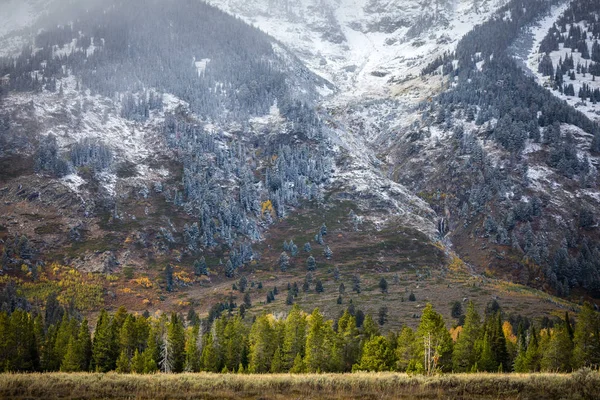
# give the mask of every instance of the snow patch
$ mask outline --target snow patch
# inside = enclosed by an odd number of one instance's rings
[[[76,193],[80,193],[80,187],[86,183],[86,181],[78,175],[76,174],[70,174],[60,179],[60,182],[67,187],[72,191]]]
[[[540,86],[549,87],[549,78],[544,76],[538,72],[538,67],[543,55],[538,52],[542,41],[558,19],[568,8],[571,2],[566,2],[558,6],[554,6],[549,15],[542,19],[534,26],[529,28],[528,34],[532,40],[529,50],[525,58],[518,55],[514,57],[522,62],[530,75],[534,77]],[[594,81],[591,74],[586,74],[585,78],[582,74],[576,74],[576,78],[573,82],[566,77],[565,84],[573,84],[576,96],[567,96],[555,90],[549,89],[555,96],[565,101],[569,104],[585,114],[593,121],[600,121],[600,105],[596,105],[589,102],[582,102],[577,95],[583,84],[587,84],[591,89],[600,88],[600,81]],[[583,66],[590,60],[581,59],[581,53],[564,48],[563,44],[561,43],[558,51],[551,52],[550,57],[555,69],[559,61],[567,53],[573,57],[575,67],[580,61]],[[594,40],[587,40],[591,43]]]
[[[195,66],[197,70],[198,76],[202,76],[205,72],[208,64],[211,60],[212,59],[206,58],[198,61],[194,61]]]

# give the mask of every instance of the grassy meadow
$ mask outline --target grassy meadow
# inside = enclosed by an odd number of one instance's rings
[[[29,399],[249,399],[257,400],[290,399],[503,399],[600,399],[600,373],[584,370],[569,374],[453,374],[428,377],[395,373],[313,374],[299,374],[244,375],[203,373],[141,375],[72,373],[22,374],[0,374],[0,398],[20,400]]]

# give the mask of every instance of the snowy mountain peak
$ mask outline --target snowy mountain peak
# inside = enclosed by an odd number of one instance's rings
[[[284,43],[296,53],[305,64],[315,72],[333,82],[344,92],[353,97],[361,95],[386,95],[390,93],[390,82],[418,76],[421,69],[429,62],[446,51],[453,50],[458,40],[475,25],[484,21],[496,10],[505,4],[507,0],[439,0],[433,1],[411,0],[404,1],[390,0],[307,0],[293,1],[253,0],[209,0],[210,3],[256,26]]]

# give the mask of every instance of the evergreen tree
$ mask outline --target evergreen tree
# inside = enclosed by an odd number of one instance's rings
[[[207,276],[209,275],[207,265],[204,257],[203,256],[200,260],[196,260],[194,263],[194,269],[195,275],[199,276],[203,275]]]
[[[409,327],[405,326],[401,331],[397,339],[397,343],[395,351],[396,367],[397,371],[412,371],[416,370],[418,351],[417,339],[413,330]]]
[[[293,305],[294,303],[294,295],[292,291],[293,290],[289,290],[286,299],[286,305]]]
[[[188,312],[186,319],[189,325],[194,325],[194,326],[199,324],[200,323],[200,319],[197,313],[194,309],[195,308],[191,307]]]
[[[185,354],[185,366],[184,370],[188,372],[200,372],[201,363],[201,355],[199,351],[199,345],[198,340],[202,339],[199,325],[190,326],[186,331]],[[133,359],[132,362],[133,365]]]
[[[497,370],[498,363],[496,361],[495,356],[493,352],[491,344],[490,335],[488,332],[485,332],[484,336],[479,345],[479,358],[477,362],[477,367],[479,371],[493,372]]]
[[[370,314],[367,314],[363,325],[363,334],[366,339],[370,339],[374,336],[376,336],[380,335],[380,331],[379,328],[375,322]]]
[[[297,373],[295,374],[303,373],[306,371],[306,367],[304,361],[300,355],[298,353],[294,359],[292,368],[290,370],[291,373]]]
[[[220,372],[220,359],[218,347],[218,342],[219,341],[215,342],[215,334],[214,329],[205,335],[202,341],[203,343],[201,359],[201,367],[203,371],[214,372]]]
[[[167,264],[165,268],[165,274],[166,290],[169,292],[173,291],[173,267],[169,264]]]
[[[250,308],[252,306],[251,297],[249,293],[245,293],[243,300],[244,304],[246,307],[246,308]]]
[[[434,310],[432,305],[429,302],[424,309],[419,326],[416,333],[418,348],[418,359],[423,360],[423,368],[427,373],[431,373],[439,368],[444,371],[451,369],[451,363],[453,344],[449,331],[447,330],[442,316]]]
[[[116,362],[116,372],[121,373],[130,373],[131,371],[131,361],[128,355],[126,350],[122,350]]]
[[[65,355],[61,363],[60,371],[65,372],[77,372],[81,371],[80,361],[77,349],[77,341],[75,337],[71,337],[69,341]]]
[[[60,366],[67,350],[68,343],[71,339],[77,332],[75,331],[76,327],[76,321],[74,318],[70,318],[67,313],[65,313],[57,329],[56,338],[54,342],[54,353]]]
[[[383,293],[387,293],[388,289],[388,284],[385,278],[383,277],[382,276],[379,282],[379,288],[382,294]]]
[[[485,330],[489,336],[490,344],[493,354],[493,358],[496,364],[495,370],[499,368],[503,371],[507,371],[510,363],[508,358],[508,354],[504,332],[502,328],[502,320],[500,311],[497,311],[495,315],[489,318]]]
[[[298,254],[298,246],[291,241],[290,242],[290,252],[292,257],[296,257]]]
[[[337,282],[340,278],[340,271],[338,267],[336,266],[334,269],[333,274],[334,272],[334,280]]]
[[[5,327],[0,326],[0,333],[4,333],[7,335],[2,337],[3,345],[5,353],[0,358],[4,363],[2,366],[5,371],[16,372],[32,372],[38,370],[40,366],[40,361],[38,352],[37,341],[35,336],[33,319],[30,314],[20,309],[16,309],[9,317],[4,313],[0,313],[3,317],[0,316],[0,324]]]
[[[136,349],[133,356],[131,360],[131,372],[135,373],[140,374],[144,373],[144,358],[142,354]]]
[[[307,324],[306,317],[297,304],[294,304],[286,320],[284,329],[283,346],[283,352],[284,366],[283,371],[286,371],[292,368],[294,360],[298,354],[302,359],[305,353],[306,337],[306,330]]]
[[[133,356],[134,351],[138,347],[138,343],[136,327],[136,320],[134,316],[130,314],[128,314],[124,321],[119,333],[119,344],[120,352],[125,352],[128,359]]]
[[[42,371],[56,371],[59,369],[61,361],[56,353],[55,348],[55,344],[57,332],[57,327],[54,325],[50,325],[48,328],[44,338],[40,356],[41,360],[41,367]],[[2,336],[8,338],[3,343],[10,343],[11,341],[10,335]],[[7,345],[7,352],[3,354],[9,354],[8,349],[12,348]]]
[[[56,292],[52,292],[46,297],[45,308],[45,313],[44,317],[45,327],[46,331],[51,325],[57,326],[61,321],[63,317],[64,311],[63,307],[59,304]]]
[[[99,372],[107,372],[113,370],[116,366],[116,361],[118,349],[116,342],[115,334],[111,322],[110,317],[106,311],[102,310],[98,318],[92,344],[92,370]]]
[[[589,303],[585,303],[578,316],[577,323],[575,327],[574,336],[573,366],[576,370],[578,368],[596,366],[600,365],[600,318]]]
[[[278,346],[275,351],[273,355],[273,360],[272,358],[270,372],[273,373],[279,373],[283,372],[284,365],[283,356],[282,352],[280,347]]]
[[[360,277],[357,275],[353,275],[352,282],[353,280],[353,289],[356,293],[360,293],[361,291],[361,286]]]
[[[276,349],[275,332],[269,316],[265,314],[261,314],[255,321],[251,328],[249,338],[250,349],[248,370],[252,373],[265,373],[270,371],[271,363]]]
[[[320,279],[317,279],[315,286],[315,291],[318,293],[322,293],[324,290],[324,288]]]
[[[285,251],[283,252],[282,252],[279,258],[279,267],[282,272],[286,272],[289,267],[290,258],[289,257]]]
[[[541,360],[541,369],[550,372],[570,372],[571,368],[571,363],[573,356],[573,343],[568,331],[566,322],[554,327],[548,343],[543,352]]]
[[[329,334],[333,332],[330,321],[326,322],[323,317],[318,308],[313,311],[308,319],[307,335],[306,340],[306,353],[305,362],[307,371],[312,373],[317,372],[324,372],[328,370],[331,357],[331,349],[328,345]]]
[[[451,310],[451,314],[452,318],[458,319],[463,315],[462,304],[461,302],[457,301],[455,301],[452,306]]]
[[[149,374],[150,373],[154,373],[158,371],[158,363],[160,359],[160,350],[159,331],[157,326],[152,326],[148,333],[147,346],[143,351],[141,356],[143,360],[143,373]]]
[[[363,347],[363,349],[359,364],[353,369],[359,370],[380,372],[389,370],[392,363],[392,352],[390,348],[390,345],[385,337],[377,335],[368,339]]]
[[[248,352],[246,340],[247,334],[241,316],[237,316],[230,318],[228,317],[223,334],[224,360],[225,367],[230,371],[234,371],[241,364],[247,364],[247,354]]]
[[[246,289],[247,285],[248,282],[246,277],[244,276],[243,276],[239,279],[238,283],[238,287],[240,292],[244,293]]]
[[[528,372],[527,359],[526,361],[527,344],[527,340],[525,331],[520,331],[517,340],[517,352],[516,356],[514,360],[513,367],[514,372],[520,373],[524,373]]]
[[[329,246],[327,245],[324,250],[323,253],[327,260],[331,259],[333,255],[333,253]]]
[[[388,318],[387,313],[388,315],[388,310],[387,306],[383,306],[379,308],[378,315],[378,322],[380,326],[382,326],[387,322]]]
[[[477,361],[478,357],[476,350],[476,343],[480,340],[481,332],[481,320],[473,302],[472,301],[468,304],[465,323],[460,333],[457,341],[454,347],[453,356],[453,370],[457,372],[469,372],[474,366]]]
[[[316,262],[315,258],[311,255],[307,258],[307,270],[310,271],[314,271],[316,268]]]
[[[540,363],[541,359],[541,354],[539,346],[539,337],[534,326],[532,326],[530,330],[530,336],[529,340],[525,354],[523,365],[523,369],[528,372],[539,372],[541,367]]]

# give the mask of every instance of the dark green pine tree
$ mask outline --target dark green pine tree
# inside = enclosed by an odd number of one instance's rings
[[[294,303],[294,295],[292,290],[289,290],[286,299],[286,305],[293,305]]]
[[[523,373],[528,372],[526,357],[527,347],[527,335],[522,326],[523,325],[519,325],[518,333],[517,338],[517,354],[513,363],[513,371],[519,373]]]
[[[478,356],[476,349],[476,345],[479,341],[481,336],[481,320],[473,302],[470,302],[468,306],[464,324],[454,347],[453,354],[453,370],[456,372],[469,372],[477,362]]]
[[[574,331],[572,326],[571,323],[568,311],[566,312],[565,313],[565,328],[571,340],[575,339],[574,338]]]
[[[314,271],[316,268],[316,262],[315,258],[311,255],[307,258],[306,264],[307,262],[307,270],[310,271]]]
[[[121,373],[130,373],[131,371],[131,360],[127,354],[125,350],[121,350],[116,362],[116,372]]]
[[[89,328],[88,320],[84,319],[80,325],[79,331],[77,337],[77,347],[80,366],[81,371],[89,371],[92,354],[92,343],[91,336]]]
[[[118,354],[118,348],[115,335],[115,331],[111,322],[111,319],[106,310],[102,310],[100,314],[97,322],[92,344],[92,358],[91,369],[98,372],[107,372],[116,368],[116,361]]]
[[[491,342],[493,341],[490,337],[490,332],[485,332],[484,336],[480,343],[479,347],[479,351],[480,355],[477,363],[477,367],[478,371],[495,372],[497,368],[497,364],[492,347]]]
[[[10,318],[6,312],[2,311],[0,314],[0,338],[3,338],[0,341],[0,371],[5,372],[10,371],[10,366],[14,357],[13,353],[15,348],[15,340],[14,335],[11,329]]]
[[[199,260],[194,261],[194,271],[195,275],[199,276],[204,275],[208,276],[208,270],[207,265],[205,259],[205,257],[203,257]]]
[[[315,286],[315,290],[317,293],[321,293],[324,292],[324,288],[322,283],[320,279],[317,279],[316,282]]]
[[[592,307],[589,303],[585,303],[578,316],[577,323],[574,332],[574,338],[573,367],[576,368],[588,367],[600,365],[600,315]]]
[[[527,372],[539,372],[541,368],[541,354],[540,350],[538,333],[532,324],[530,331],[530,336],[529,341],[527,345],[527,349],[525,353],[524,364],[524,368],[523,369]]]
[[[167,264],[165,268],[165,274],[166,290],[170,292],[173,291],[173,267],[169,264]]]
[[[15,371],[32,372],[38,370],[40,366],[37,342],[34,332],[34,324],[30,314],[24,311],[18,309],[13,312],[10,317],[9,333],[9,345],[12,347],[9,350],[10,357],[6,370],[11,371]]]
[[[186,357],[185,354],[185,331],[183,323],[176,313],[172,313],[168,327],[167,337],[171,345],[172,363],[172,372],[178,373],[184,371]]]
[[[186,332],[185,355],[186,360],[185,363],[185,371],[194,372],[200,372],[201,363],[198,340],[202,340],[200,333],[200,325],[192,325]]]
[[[143,373],[154,373],[158,371],[158,362],[160,358],[160,348],[161,342],[159,339],[160,327],[153,325],[150,329],[148,335],[146,348],[142,351],[143,365]]]
[[[91,354],[91,339],[87,319],[85,319],[79,326],[78,334],[70,336],[66,351],[61,363],[60,370],[64,372],[75,372],[88,371],[89,369]]]
[[[76,320],[69,318],[68,314],[65,313],[58,327],[56,338],[54,344],[54,352],[56,355],[59,365],[61,365],[66,353],[71,338],[77,334],[76,325]]]
[[[57,333],[57,325],[50,325],[48,328],[43,341],[40,357],[41,357],[41,367],[42,371],[47,372],[54,371],[58,371],[60,366],[61,361],[55,351],[55,345]]]
[[[541,362],[541,367],[543,371],[554,372],[570,372],[573,352],[573,342],[570,336],[565,322],[561,324],[556,324],[550,333],[550,337],[543,351]]]
[[[383,306],[379,308],[378,315],[378,322],[380,326],[383,326],[388,320],[388,310],[387,306]]]
[[[245,293],[243,300],[244,304],[246,307],[246,308],[250,308],[252,306],[251,297],[249,293]]]
[[[382,294],[383,293],[387,293],[388,289],[388,284],[385,278],[383,277],[382,276],[379,282],[379,288]]]
[[[510,362],[507,348],[506,341],[502,327],[503,322],[502,320],[501,313],[497,312],[495,317],[492,322],[492,328],[491,330],[493,339],[491,343],[493,353],[497,364],[497,368],[501,371],[509,371]]]
[[[60,370],[63,372],[80,372],[81,368],[80,361],[77,348],[77,338],[71,337],[69,341],[65,355],[61,363]]]
[[[188,323],[188,324],[194,326],[199,325],[200,321],[200,318],[192,306],[188,312],[186,319]]]
[[[352,280],[353,285],[353,289],[355,292],[360,294],[361,290],[361,286],[360,277],[357,275],[353,275]]]

